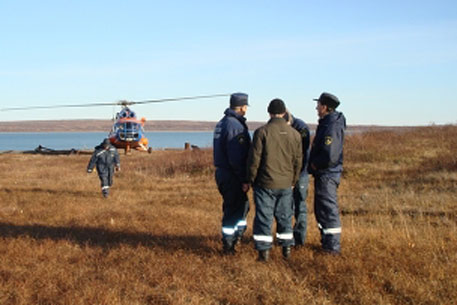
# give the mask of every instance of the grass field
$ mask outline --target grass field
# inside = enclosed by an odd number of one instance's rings
[[[340,207],[343,221],[342,256],[333,258],[320,252],[319,237],[313,213],[313,190],[311,181],[308,202],[308,238],[306,247],[294,250],[289,261],[283,260],[279,246],[273,249],[271,262],[258,263],[252,240],[245,238],[234,256],[221,256],[220,228],[221,200],[214,182],[211,150],[191,151],[155,151],[152,155],[137,153],[127,156],[121,155],[122,171],[117,174],[110,200],[101,198],[97,174],[88,175],[85,171],[89,156],[47,156],[14,154],[0,155],[0,304],[457,304],[457,126],[431,126],[399,131],[388,131],[357,134],[347,137],[345,148],[345,170],[339,192]],[[251,200],[248,235],[252,235],[251,227],[255,208]]]

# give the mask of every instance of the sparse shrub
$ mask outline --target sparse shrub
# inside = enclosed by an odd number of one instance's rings
[[[157,176],[170,178],[179,175],[202,175],[211,173],[213,171],[212,154],[212,150],[205,150],[183,151],[179,152],[175,152],[168,154],[164,154],[160,157],[154,160],[153,168],[150,168]]]

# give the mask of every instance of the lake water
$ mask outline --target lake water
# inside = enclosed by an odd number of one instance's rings
[[[52,149],[91,149],[107,137],[107,132],[80,132],[36,133],[24,133],[0,133],[0,151],[13,150],[23,151],[24,150],[33,150],[40,145]],[[213,133],[209,131],[207,132],[146,132],[145,134],[149,141],[149,146],[154,149],[175,148],[183,148],[186,142],[192,145],[196,145],[202,148],[207,147],[212,147]]]

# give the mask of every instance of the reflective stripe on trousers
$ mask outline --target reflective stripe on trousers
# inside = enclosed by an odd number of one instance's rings
[[[332,234],[330,235],[340,234],[342,233],[342,229],[341,227],[333,228],[323,228],[321,224],[318,224],[318,228],[322,231],[323,234]]]
[[[244,231],[247,225],[247,224],[246,220],[240,220],[235,227],[222,227],[222,231],[223,235],[229,236],[231,235],[235,235],[236,232],[239,231],[243,230]]]
[[[278,239],[286,240],[290,240],[294,238],[293,233],[277,233],[276,236]]]
[[[254,235],[253,237],[255,241],[260,242],[264,242],[271,243],[273,242],[273,238],[272,236],[260,235]]]
[[[290,246],[294,244],[292,224],[293,210],[292,188],[282,189],[269,189],[258,186],[254,186],[254,199],[256,207],[256,212],[253,231],[256,250],[260,251],[270,249],[272,246],[273,239],[272,234],[272,225],[275,219],[277,223],[277,231],[278,243],[282,246]]]

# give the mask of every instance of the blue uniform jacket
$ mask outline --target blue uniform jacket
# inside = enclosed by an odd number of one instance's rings
[[[293,116],[293,121],[291,126],[300,133],[302,141],[303,161],[302,170],[301,174],[308,174],[308,163],[309,157],[310,137],[310,133],[308,125],[302,120],[298,118],[294,117]]]
[[[237,176],[241,183],[247,182],[246,173],[247,167],[246,165],[249,148],[251,144],[251,140],[245,118],[229,108],[224,111],[225,116],[219,121],[215,128],[213,143],[213,148],[214,166],[217,168],[225,169]]]
[[[115,166],[120,167],[120,162],[119,155],[116,148],[110,144],[110,148],[106,151],[103,146],[101,145],[95,147],[95,150],[89,162],[87,169],[92,170],[96,166],[98,174],[101,176],[107,175],[113,172]]]
[[[321,119],[320,119],[312,145],[309,160],[309,172],[314,175],[319,175],[327,173],[342,173],[343,155],[344,131],[346,127],[346,120],[343,114],[335,111],[330,113]],[[316,170],[312,169],[311,164],[315,164]]]

